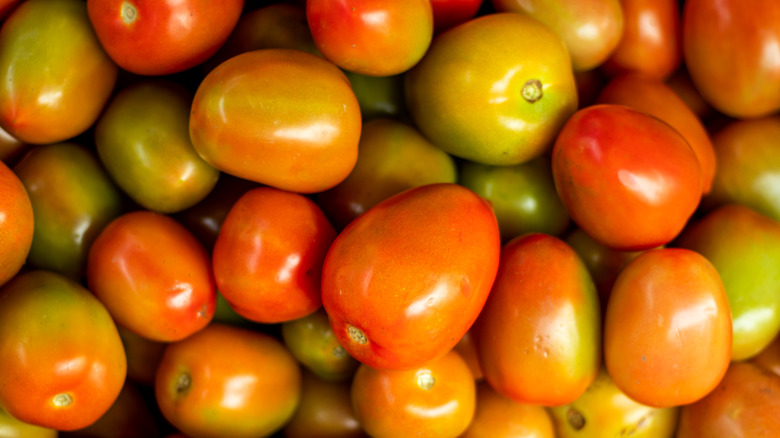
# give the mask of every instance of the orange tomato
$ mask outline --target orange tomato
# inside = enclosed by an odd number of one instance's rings
[[[15,173],[0,161],[0,286],[13,278],[25,263],[32,244],[34,224],[32,205],[26,189]]]
[[[476,412],[470,425],[461,438],[485,438],[508,437],[539,438],[555,438],[555,433],[551,419],[547,411],[541,406],[520,403],[499,394],[485,382],[480,382],[477,386]]]
[[[778,335],[764,350],[752,359],[752,362],[780,376],[780,335]]]

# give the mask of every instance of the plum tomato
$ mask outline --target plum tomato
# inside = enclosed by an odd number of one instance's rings
[[[597,293],[592,280],[584,264],[574,250],[558,238],[540,233],[532,233],[514,239],[503,247],[496,281],[473,329],[481,366],[486,380],[498,393],[522,403],[553,406],[571,403],[581,395],[595,378],[601,364],[601,315]]]
[[[170,342],[182,339],[204,328],[212,320],[216,302],[216,286],[211,267],[209,255],[205,249],[189,231],[170,217],[150,211],[134,211],[120,216],[105,227],[93,244],[89,252],[87,267],[87,277],[89,288],[105,305],[117,323],[150,340]]]
[[[240,328],[217,324],[211,324],[203,330],[183,340],[170,344],[166,349],[156,375],[155,394],[160,411],[171,424],[188,436],[207,437],[249,437],[268,436],[280,429],[290,420],[299,404],[301,391],[301,371],[297,362],[281,343],[269,335]]]
[[[375,369],[363,364],[358,369],[352,382],[351,393],[352,404],[357,418],[367,433],[374,438],[391,438],[416,435],[421,436],[455,437],[465,431],[474,416],[476,401],[476,384],[467,364],[454,350],[445,355],[409,370],[385,370]]]
[[[0,161],[0,287],[17,274],[26,261],[31,248],[34,235],[34,221],[33,210],[30,198],[24,185],[15,173]]]
[[[165,75],[183,71],[201,63],[214,54],[224,43],[235,27],[243,9],[244,0],[222,0],[218,1],[202,0],[87,0],[87,8],[90,21],[100,42],[110,57],[124,70],[141,75]]]
[[[30,0],[22,3],[5,19],[0,30],[0,99],[0,126],[13,136],[26,143],[39,144],[62,142],[83,133],[95,122],[114,89],[119,69],[105,53],[94,33],[88,18],[86,5],[80,0]]]
[[[346,77],[335,65],[317,56],[291,49],[265,49],[244,53],[229,59],[210,72],[200,84],[192,104],[189,129],[193,146],[206,162],[226,173],[282,189],[304,193],[318,192],[332,187],[346,178],[355,165],[361,126],[359,105]]]
[[[626,395],[637,402],[654,407],[672,407],[695,402],[713,390],[725,373],[731,358],[732,326],[728,300],[724,286],[714,266],[700,254],[684,249],[666,248],[646,251],[629,263],[617,278],[610,296],[604,321],[604,356],[606,367],[615,384]]]
[[[212,254],[212,262],[218,289],[238,314],[253,321],[265,323],[275,323],[293,320],[311,314],[321,306],[320,280],[323,261],[336,232],[320,209],[314,202],[302,195],[269,187],[261,187],[248,191],[234,204],[223,223]]]
[[[350,381],[338,382],[332,382],[323,380],[308,372],[303,372],[300,403],[294,415],[284,427],[284,438],[365,438],[365,434],[355,415],[351,402]]]
[[[501,13],[478,17],[437,36],[426,55],[405,77],[405,92],[408,109],[418,128],[433,144],[456,156],[484,164],[497,165],[519,164],[536,157],[548,150],[563,124],[577,110],[577,93],[568,53],[560,38],[538,21],[518,13]]]
[[[416,64],[427,51],[433,36],[433,14],[430,0],[306,0],[306,15],[313,39],[318,49],[326,58],[345,70],[372,76],[389,76],[403,73]]]
[[[599,243],[615,249],[626,250],[646,249],[666,244],[679,234],[697,207],[701,197],[701,168],[695,154],[684,138],[674,128],[652,116],[621,105],[604,104],[584,108],[570,118],[555,141],[552,158],[553,174],[557,191],[574,222]]]
[[[349,224],[335,239],[326,256],[322,274],[322,301],[337,339],[352,356],[364,363],[376,368],[409,369],[442,356],[452,349],[475,321],[485,302],[496,275],[500,253],[500,238],[497,223],[489,204],[470,190],[456,184],[440,183],[410,189],[381,202]]]
[[[95,422],[109,409],[118,396],[126,379],[126,356],[114,322],[106,309],[90,291],[61,275],[46,271],[31,271],[17,276],[0,289],[0,361],[2,368],[0,375],[0,408],[23,422],[59,430],[73,430],[83,428]]]
[[[477,394],[475,415],[467,430],[459,437],[464,438],[492,438],[501,437],[546,438],[555,438],[555,433],[552,421],[546,409],[542,406],[520,403],[504,396],[495,391],[488,383],[483,381],[477,384]]]

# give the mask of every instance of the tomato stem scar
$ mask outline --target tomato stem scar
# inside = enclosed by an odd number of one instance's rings
[[[362,345],[366,344],[368,340],[363,332],[359,329],[353,326],[348,326],[348,333],[351,339],[358,344]]]
[[[61,393],[53,396],[52,403],[56,406],[61,407],[65,407],[70,405],[73,401],[72,395],[65,393]]]
[[[527,102],[532,103],[537,101],[542,98],[543,94],[542,83],[537,79],[529,79],[524,85],[521,91],[521,95]]]
[[[190,388],[192,381],[190,374],[185,372],[179,375],[176,382],[176,389],[177,395],[187,391]]]
[[[582,429],[585,425],[585,419],[581,412],[573,408],[569,408],[567,412],[567,419],[569,423],[573,429],[578,431]]]
[[[124,23],[129,24],[135,21],[137,17],[137,10],[133,4],[125,0],[121,7],[121,17]]]
[[[435,379],[429,371],[421,372],[417,377],[417,385],[421,388],[425,390],[429,390],[433,387],[435,383]]]

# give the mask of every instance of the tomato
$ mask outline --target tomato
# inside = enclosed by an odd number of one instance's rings
[[[488,203],[469,190],[454,184],[442,183],[413,188],[385,200],[350,223],[334,241],[327,253],[322,272],[322,301],[337,339],[352,356],[371,367],[405,369],[414,368],[445,354],[454,347],[476,319],[486,300],[496,274],[500,252],[500,237],[495,217]]]
[[[626,105],[634,109],[656,117],[668,124],[683,136],[697,157],[701,170],[702,181],[701,185],[703,195],[710,191],[716,171],[716,154],[711,140],[701,121],[675,92],[659,80],[638,74],[627,74],[614,79],[602,90],[597,103]]]
[[[94,423],[83,429],[63,435],[67,437],[72,436],[88,438],[122,438],[145,437],[157,437],[161,435],[152,406],[148,404],[138,386],[128,380],[123,387],[116,400],[109,410]]]
[[[0,375],[0,408],[21,421],[39,426],[61,430],[76,430],[92,424],[108,410],[118,396],[126,377],[126,356],[114,323],[106,309],[87,289],[61,275],[45,271],[31,271],[17,276],[0,290],[0,361],[2,368]]]
[[[0,161],[0,286],[14,277],[24,264],[30,251],[34,235],[33,210],[30,198],[25,187],[16,174]]]
[[[780,335],[778,335],[761,353],[753,358],[752,362],[780,376]]]
[[[616,48],[621,40],[624,24],[623,13],[620,0],[493,0],[493,4],[498,11],[506,11],[526,14],[542,23],[561,37],[571,55],[573,68],[578,71],[590,70],[602,64]]]
[[[606,367],[614,382],[623,393],[637,402],[654,407],[670,407],[691,403],[702,398],[714,389],[725,373],[731,358],[732,326],[728,300],[725,289],[715,268],[707,259],[692,250],[670,248],[650,250],[640,255],[625,267],[615,282],[607,307],[604,323],[604,353]]]
[[[638,438],[670,437],[674,435],[679,411],[677,407],[663,408],[655,408],[643,405],[626,396],[613,382],[606,369],[602,368],[596,378],[584,393],[575,401],[568,405],[552,408],[551,412],[559,438],[581,438],[620,437],[628,436]]]
[[[27,145],[9,134],[0,127],[0,161],[1,161],[8,166],[12,166],[27,148]]]
[[[123,69],[141,75],[164,75],[179,72],[200,64],[215,53],[224,43],[236,25],[244,5],[244,0],[222,0],[218,2],[206,0],[87,0],[87,7],[90,21],[101,44],[113,60]]]
[[[556,188],[561,199],[575,223],[598,242],[613,249],[634,250],[650,248],[667,243],[679,233],[698,205],[701,195],[701,169],[696,155],[681,135],[667,124],[649,115],[618,105],[597,105],[580,110],[568,120],[555,142],[552,159],[553,172]]]
[[[476,394],[474,378],[464,360],[456,352],[452,351],[442,357],[415,368],[407,370],[377,370],[364,364],[359,367],[352,382],[351,397],[356,416],[367,433],[374,438],[408,436],[412,435],[449,437],[459,436],[471,422],[475,412]]]
[[[770,437],[775,435],[780,428],[780,377],[749,363],[733,363],[718,387],[702,400],[682,408],[677,434],[677,438],[689,438],[709,436],[760,437]]]
[[[733,321],[733,341],[731,355],[732,360],[744,360],[756,355],[767,346],[780,331],[780,271],[776,268],[780,260],[780,223],[741,205],[728,205],[719,208],[687,227],[676,243],[677,246],[695,251],[703,255],[715,266],[725,287]]]
[[[281,329],[282,337],[286,346],[297,360],[306,368],[320,379],[327,381],[343,381],[351,378],[359,363],[347,353],[337,340],[329,323],[328,315],[321,309],[309,315],[295,320],[283,323]]]
[[[355,218],[383,200],[412,187],[436,183],[455,183],[458,175],[457,169],[453,158],[443,151],[435,147],[413,127],[401,122],[389,119],[379,119],[366,123],[363,127],[358,150],[358,159],[354,169],[346,179],[333,188],[317,195],[317,201],[338,229],[342,229]]]
[[[585,266],[573,249],[556,237],[534,232],[517,238],[504,245],[495,284],[473,330],[481,365],[486,381],[499,393],[521,403],[551,406],[571,403],[581,395],[596,376],[601,362],[601,324],[599,303],[595,287]]]
[[[474,337],[469,329],[461,338],[455,346],[454,349],[466,362],[470,369],[476,381],[484,380],[484,375],[481,369],[479,362],[478,352],[476,348]]]
[[[346,178],[355,165],[361,128],[359,105],[344,74],[331,63],[311,54],[287,49],[265,49],[246,53],[233,57],[213,70],[200,84],[194,98],[190,119],[190,135],[195,149],[209,164],[226,173],[286,190],[309,193],[331,188]]]
[[[522,163],[538,156],[548,150],[559,130],[577,108],[577,94],[569,57],[561,39],[539,22],[520,14],[505,13],[481,16],[438,36],[421,62],[406,74],[405,83],[406,102],[412,117],[418,128],[433,144],[449,153],[468,160],[491,165],[508,165]]]
[[[187,91],[174,83],[146,81],[135,84],[120,91],[111,101],[95,127],[95,143],[99,157],[114,180],[134,200],[144,208],[164,213],[177,212],[193,205],[205,197],[214,188],[220,172],[208,165],[195,151],[190,140],[188,127],[191,97]]]
[[[704,98],[718,110],[733,117],[744,118],[766,115],[780,109],[780,4],[774,0],[755,0],[747,9],[740,0],[691,0],[685,2],[682,17],[682,39],[684,60],[694,84]]]
[[[622,36],[618,45],[601,68],[613,76],[629,72],[637,72],[661,80],[673,73],[681,63],[682,53],[680,38],[680,14],[677,0],[621,0],[624,23]]]
[[[431,0],[432,11],[433,15],[434,32],[439,33],[463,23],[473,18],[478,12],[484,0]]]
[[[219,291],[239,314],[250,320],[266,323],[283,322],[303,317],[316,311],[321,306],[320,275],[325,255],[336,234],[326,217],[315,203],[302,195],[267,187],[252,189],[243,195],[234,205],[223,223],[212,254],[214,273]]]
[[[216,287],[211,269],[209,255],[196,238],[182,226],[169,217],[149,211],[136,211],[120,216],[104,228],[90,249],[87,267],[87,278],[90,290],[103,302],[117,323],[148,339],[165,342],[180,340],[200,330],[210,322],[214,313],[216,301]]]
[[[76,143],[60,143],[32,148],[13,168],[24,184],[30,197],[34,216],[34,232],[28,262],[31,266],[58,272],[77,280],[81,279],[85,273],[88,250],[102,229],[122,212],[123,207],[121,193],[90,150]]]
[[[95,122],[113,90],[119,69],[104,52],[91,27],[84,2],[79,0],[30,0],[22,3],[6,18],[0,30],[0,99],[0,126],[14,137],[26,143],[39,144],[61,142],[84,132]]]
[[[364,122],[369,120],[386,117],[407,120],[404,92],[404,74],[380,77],[363,75],[352,72],[344,71],[350,82],[359,104],[362,116]]]
[[[4,438],[57,438],[59,434],[57,430],[33,425],[26,423],[14,418],[1,409],[0,410],[0,432]]]
[[[433,35],[433,14],[430,0],[306,0],[306,14],[312,36],[317,47],[326,58],[345,70],[372,76],[388,76],[403,73],[413,66],[422,58],[429,46]]]
[[[303,372],[302,387],[300,403],[294,415],[283,428],[285,438],[364,438],[365,434],[356,417],[352,408],[349,382],[330,382],[322,380],[310,373]]]
[[[490,202],[497,217],[502,240],[506,241],[526,233],[537,232],[558,235],[562,233],[568,228],[570,221],[568,213],[557,195],[551,171],[550,158],[544,155],[528,162],[512,166],[493,166],[465,161],[461,164],[460,184],[472,190]]]
[[[466,438],[522,437],[529,438],[554,438],[555,434],[550,416],[544,408],[540,406],[520,403],[501,395],[490,387],[485,381],[477,384],[477,395],[476,410],[474,418],[466,431],[461,437]]]
[[[0,19],[4,19],[16,6],[21,0],[0,0]]]
[[[202,437],[253,437],[270,435],[284,425],[291,418],[300,402],[301,372],[296,361],[279,341],[265,334],[219,324],[212,324],[187,339],[168,345],[156,375],[155,388],[156,399],[162,413],[171,424],[187,435]]]

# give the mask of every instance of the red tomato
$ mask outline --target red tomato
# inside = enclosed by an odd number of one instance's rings
[[[30,199],[24,185],[12,170],[7,167],[4,163],[0,162],[0,286],[10,280],[24,265],[32,245],[34,222],[32,206]]]
[[[112,59],[122,68],[133,73],[144,75],[165,75],[185,70],[201,63],[215,53],[225,42],[237,23],[244,5],[244,0],[87,0],[87,7],[90,20],[101,43]]]
[[[430,0],[307,0],[306,5],[306,13],[312,36],[317,47],[325,57],[343,69],[362,74],[374,76],[388,76],[402,73],[412,67],[422,58],[431,42],[433,33],[433,14]]]
[[[479,10],[484,0],[431,0],[434,26],[434,32],[438,33],[465,22],[469,20],[475,16]]]
[[[600,243],[615,249],[628,250],[644,249],[662,245],[673,239],[681,230],[698,205],[701,195],[701,168],[695,154],[682,136],[667,124],[649,115],[618,105],[597,105],[580,110],[568,120],[556,140],[553,152],[553,174],[557,190],[572,218],[583,230]]]
[[[264,187],[251,190],[242,196],[234,205],[223,223],[213,251],[213,266],[218,289],[230,304],[241,316],[254,321],[266,323],[278,323],[303,317],[316,311],[321,305],[320,276],[325,255],[336,233],[319,207],[309,199],[301,195],[272,188]]]
[[[323,265],[322,282],[322,300],[337,339],[353,357],[372,367],[399,369],[413,368],[443,355],[453,348],[476,319],[486,300],[496,274],[500,252],[500,238],[496,219],[488,203],[469,190],[454,184],[443,183],[417,187],[398,194],[378,204],[349,224],[331,245]]]
[[[90,249],[87,265],[87,278],[90,289],[106,306],[118,323],[151,340],[169,342],[182,339],[202,329],[212,320],[216,304],[216,289],[208,253],[192,234],[172,219],[161,214],[148,211],[136,211],[120,216],[105,227]]]
[[[707,259],[695,252],[683,249],[656,249],[641,254],[628,265],[617,278],[608,302],[604,325],[604,348],[606,368],[620,390],[637,402],[653,407],[671,407],[695,402],[713,390],[725,373],[731,359],[732,326],[728,300],[725,289],[715,268]]]

